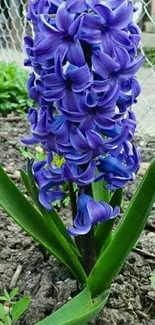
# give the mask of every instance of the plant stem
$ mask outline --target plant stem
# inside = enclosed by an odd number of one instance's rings
[[[83,258],[83,266],[87,275],[89,275],[92,269],[96,262],[96,252],[94,236],[94,232],[93,227],[92,227],[88,234],[80,236],[75,237],[75,242]],[[73,223],[74,222],[77,211],[77,208],[76,195],[74,191],[73,184],[72,182],[69,182],[69,190],[71,202],[72,212]],[[91,184],[82,188],[80,188],[80,193],[81,191],[81,190],[85,192],[84,193],[89,195],[93,197]]]
[[[71,203],[72,213],[72,217],[73,221],[74,221],[77,211],[76,195],[76,193],[74,191],[73,184],[72,182],[68,182],[69,187],[69,191]]]
[[[84,267],[87,275],[89,275],[96,262],[96,250],[94,236],[94,231],[93,227],[92,227],[88,234],[81,236],[81,251],[84,261]],[[84,189],[84,193],[91,196],[93,199],[92,187],[90,183],[89,185],[85,186]]]
[[[83,257],[84,263],[83,267],[84,267],[87,276],[88,276],[92,270],[96,262],[96,252],[94,240],[94,231],[92,227],[88,234],[82,236],[78,236],[80,237],[80,245],[79,249]]]
[[[70,197],[71,203],[72,214],[72,218],[73,222],[74,222],[77,212],[77,207],[76,196],[76,192],[75,194],[73,184],[72,182],[68,182],[69,190]],[[80,236],[76,236],[78,237],[75,237],[75,242],[81,253],[80,247],[80,245],[81,239],[80,241]]]

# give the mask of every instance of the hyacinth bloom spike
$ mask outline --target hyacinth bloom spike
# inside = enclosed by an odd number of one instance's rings
[[[141,90],[137,79],[135,75],[143,63],[146,57],[137,54],[141,35],[139,28],[133,23],[132,19],[135,9],[131,0],[107,0],[103,1],[97,0],[50,0],[36,1],[30,0],[27,18],[33,23],[33,38],[29,35],[25,36],[25,47],[28,57],[24,64],[32,67],[34,71],[30,75],[27,87],[31,98],[36,101],[39,108],[30,108],[28,116],[31,134],[28,139],[23,139],[23,143],[32,145],[40,143],[48,157],[43,162],[34,164],[33,169],[34,177],[39,190],[39,200],[46,209],[50,210],[54,201],[64,197],[61,185],[65,182],[73,182],[77,184],[80,195],[78,201],[78,211],[74,221],[74,226],[68,229],[69,233],[74,236],[88,233],[93,225],[109,220],[118,214],[118,208],[113,210],[106,202],[95,202],[87,192],[87,188],[95,181],[104,180],[107,189],[114,190],[123,187],[134,178],[139,166],[140,156],[133,142],[136,125],[136,116],[131,110],[131,106],[136,103]],[[60,166],[55,165],[53,156],[58,155],[61,162]]]

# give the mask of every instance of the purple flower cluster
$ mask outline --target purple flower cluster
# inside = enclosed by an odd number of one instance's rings
[[[63,194],[60,190],[60,185],[66,181],[74,182],[84,190],[85,186],[101,179],[105,181],[108,189],[114,190],[125,186],[128,181],[132,180],[139,166],[139,154],[133,142],[136,125],[135,114],[130,110],[131,106],[137,102],[137,98],[140,93],[140,87],[135,75],[143,63],[145,58],[141,55],[137,55],[137,50],[141,36],[139,28],[131,21],[135,10],[131,0],[65,0],[34,0],[29,3],[27,18],[33,23],[34,37],[25,36],[25,47],[28,57],[25,61],[25,65],[33,68],[28,84],[29,96],[38,103],[39,109],[31,108],[28,117],[31,127],[32,138],[22,140],[26,144],[33,144],[40,143],[48,155],[47,161],[34,165],[34,173],[36,181],[40,189],[39,200],[47,209],[51,209],[51,201],[62,198]],[[102,202],[97,204],[85,194],[81,194],[78,203],[79,208],[75,224],[70,233],[74,235],[83,233],[85,224],[85,232],[89,231],[91,225],[104,221],[114,216],[116,211],[113,211]],[[61,167],[52,164],[52,156],[53,152],[65,158]],[[98,205],[99,217],[93,215],[93,209],[97,209]],[[87,211],[84,218],[82,217],[83,211]]]

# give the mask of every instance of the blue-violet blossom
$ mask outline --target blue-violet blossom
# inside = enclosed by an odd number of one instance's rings
[[[73,236],[84,234],[90,231],[92,226],[115,217],[119,212],[118,206],[113,210],[107,202],[95,202],[92,197],[85,193],[85,187],[95,181],[104,180],[107,189],[114,190],[125,186],[127,182],[133,180],[139,167],[140,155],[133,141],[136,125],[136,116],[131,110],[131,106],[135,104],[140,93],[140,86],[135,75],[145,60],[143,55],[137,55],[137,50],[141,36],[138,26],[132,22],[135,9],[131,0],[34,0],[30,0],[27,17],[33,25],[33,38],[29,35],[25,36],[25,49],[28,57],[25,61],[25,65],[31,67],[35,71],[30,74],[28,85],[29,96],[36,101],[38,108],[29,108],[28,119],[31,125],[31,137],[23,140],[25,144],[35,144],[40,143],[47,155],[47,159],[33,165],[34,177],[39,189],[39,199],[42,205],[48,210],[52,209],[51,203],[58,199],[62,199],[65,193],[61,191],[61,185],[65,182],[74,182],[79,186],[78,208],[73,227],[69,227],[68,232]],[[62,159],[62,165],[58,167],[53,161],[53,154],[59,155]]]

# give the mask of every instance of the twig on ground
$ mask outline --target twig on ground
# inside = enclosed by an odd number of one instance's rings
[[[149,315],[148,315],[143,312],[139,310],[136,310],[137,315],[147,320],[150,318]]]
[[[18,266],[14,274],[10,283],[10,284],[9,288],[12,289],[16,287],[16,284],[19,278],[22,271],[23,267],[22,265],[18,265]]]
[[[155,255],[144,251],[144,250],[137,248],[133,248],[132,251],[136,253],[149,259],[155,259]]]
[[[8,171],[7,168],[4,168],[5,171],[9,177],[13,180],[19,180],[21,178],[20,173],[18,170],[15,170],[15,172],[13,174]]]
[[[5,120],[5,122],[13,122],[20,121],[24,118],[18,116],[14,116],[12,117],[0,117],[0,122]]]

